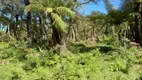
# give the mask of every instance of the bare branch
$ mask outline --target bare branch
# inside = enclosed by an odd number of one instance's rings
[[[87,0],[89,1],[86,1],[82,3],[79,4],[82,5],[90,3],[92,0]]]

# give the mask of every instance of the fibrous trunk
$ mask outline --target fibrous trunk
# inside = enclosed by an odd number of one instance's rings
[[[135,42],[137,42],[138,44],[139,40],[139,18],[138,17],[140,16],[136,15],[135,16],[135,34],[134,39],[135,37]],[[139,12],[139,4],[137,3],[135,3],[135,12]]]

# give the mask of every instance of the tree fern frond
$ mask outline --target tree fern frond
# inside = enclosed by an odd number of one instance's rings
[[[58,7],[57,9],[62,16],[68,16],[72,18],[72,19],[75,18],[75,12],[73,12],[70,8],[64,7]]]
[[[53,12],[53,9],[48,7],[46,8],[46,12],[50,12],[49,13]]]
[[[110,0],[104,0],[105,6],[106,6],[106,10],[109,12],[112,10],[114,10],[114,6],[111,4]]]
[[[142,0],[135,0],[136,2],[141,3],[142,3]]]
[[[62,17],[60,17],[56,14],[55,13],[51,13],[51,16],[54,21],[53,25],[58,29],[56,30],[62,31],[60,32],[66,33],[67,31],[67,24],[60,18]]]
[[[0,0],[0,9],[3,8],[4,8],[4,0]]]
[[[25,10],[28,12],[29,11],[33,11],[42,10],[43,9],[43,5],[41,4],[31,4],[27,6],[26,6]]]

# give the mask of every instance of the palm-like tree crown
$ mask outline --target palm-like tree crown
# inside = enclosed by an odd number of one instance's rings
[[[51,24],[55,26],[57,30],[62,32],[65,33],[67,32],[67,29],[66,29],[68,25],[63,21],[66,19],[71,19],[72,17],[72,20],[75,16],[75,12],[72,11],[71,8],[68,7],[72,7],[70,6],[72,5],[68,6],[69,4],[73,4],[76,2],[65,0],[30,0],[30,6],[29,4],[26,8],[27,11],[34,10],[32,11],[39,10],[43,10],[47,13],[46,14],[50,15],[49,19],[50,17],[54,22]]]

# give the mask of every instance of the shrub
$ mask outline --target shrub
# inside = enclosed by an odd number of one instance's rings
[[[141,50],[138,49],[133,47],[128,49],[123,47],[121,47],[117,50],[111,50],[104,54],[104,52],[100,51],[100,47],[98,47],[89,51],[81,53],[73,54],[71,56],[63,55],[53,55],[47,51],[45,51],[41,54],[37,55],[38,51],[37,50],[29,49],[25,47],[21,49],[22,45],[17,44],[13,45],[12,45],[8,43],[0,43],[0,56],[0,72],[1,70],[0,76],[0,80],[68,80],[66,79],[75,80],[140,80],[142,75],[142,73],[140,69],[142,68],[141,65],[142,60],[141,59],[142,55]],[[29,52],[32,51],[32,53]],[[16,45],[17,47],[14,46]]]

